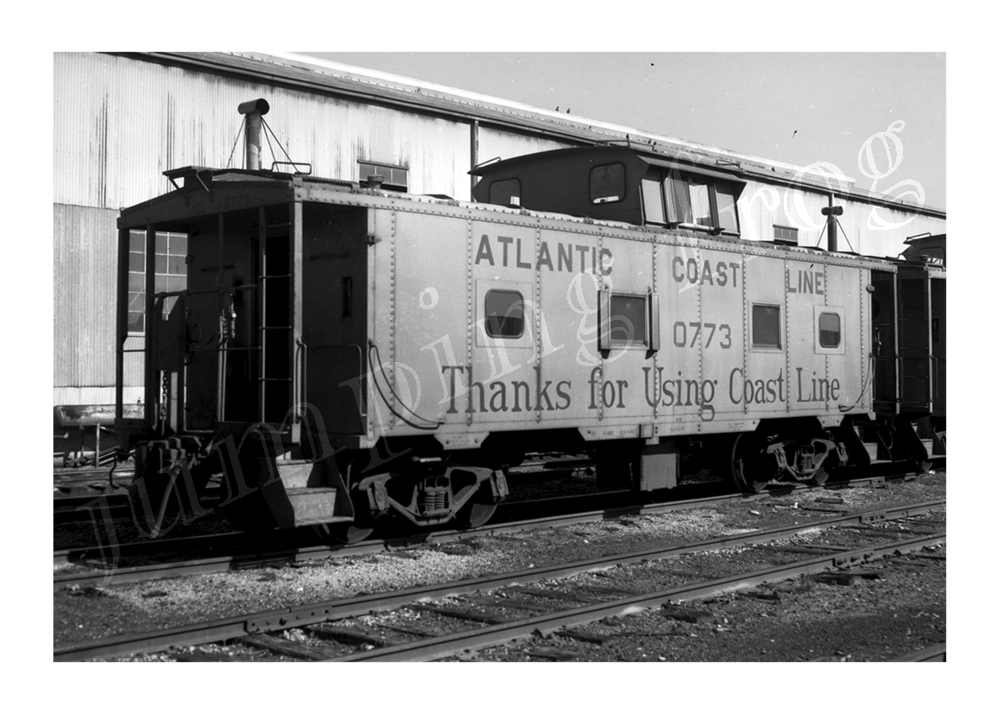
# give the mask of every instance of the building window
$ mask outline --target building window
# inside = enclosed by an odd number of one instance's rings
[[[523,296],[518,291],[493,289],[487,292],[485,296],[485,329],[487,337],[508,339],[520,337],[524,332],[524,309]]]
[[[647,297],[643,296],[611,294],[609,308],[611,345],[615,347],[626,347],[634,345],[646,346],[647,342]]]
[[[753,304],[752,309],[751,322],[752,348],[781,349],[781,338],[780,307],[773,305],[761,305]]]
[[[359,161],[359,182],[363,183],[367,182],[373,177],[379,177],[381,181],[381,188],[404,192],[408,191],[408,167],[398,166],[363,161]]]
[[[781,226],[777,224],[773,225],[774,233],[774,242],[791,245],[798,245],[798,229],[789,227]]]
[[[155,238],[154,269],[154,292],[179,292],[186,289],[186,275],[187,235],[178,233],[157,232]],[[129,248],[128,302],[128,333],[145,334],[145,274],[146,266],[145,243],[145,232],[131,230]],[[168,313],[176,301],[176,297],[169,297],[164,302],[164,314]]]
[[[840,316],[836,313],[828,312],[824,312],[819,315],[818,323],[819,331],[819,345],[823,348],[834,348],[839,347],[841,338],[841,325]]]
[[[521,194],[520,183],[519,179],[506,179],[492,182],[489,187],[489,203],[493,204],[506,206],[513,205],[520,205],[520,198]]]
[[[593,167],[590,173],[590,199],[593,204],[600,204],[622,201],[625,194],[625,167],[620,162],[606,165]]]

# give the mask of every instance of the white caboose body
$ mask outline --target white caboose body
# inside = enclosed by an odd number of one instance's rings
[[[229,510],[241,525],[316,525],[335,538],[361,537],[376,518],[394,511],[419,526],[445,522],[482,523],[509,491],[503,471],[531,451],[587,452],[595,457],[600,478],[647,491],[676,485],[681,461],[698,451],[702,461],[725,465],[743,488],[758,490],[774,477],[823,482],[829,471],[870,462],[855,427],[876,417],[873,272],[895,278],[893,261],[740,240],[737,220],[718,217],[739,198],[739,184],[718,178],[696,197],[715,226],[683,220],[696,200],[677,192],[676,182],[702,179],[615,148],[603,166],[579,152],[567,154],[591,173],[590,218],[527,209],[531,193],[501,172],[482,191],[503,187],[502,205],[396,194],[373,187],[273,172],[182,169],[167,174],[185,182],[175,192],[122,211],[120,295],[127,304],[129,242],[145,240],[148,255],[162,231],[187,234],[187,290],[153,296],[153,268],[146,267],[146,302],[150,321],[144,357],[146,392],[144,419],[119,419],[122,436],[138,447],[138,480],[164,500],[182,475],[195,493],[212,472],[222,471]],[[593,198],[594,175],[604,179],[609,160],[622,184]],[[127,358],[124,309],[119,305],[119,375]],[[551,176],[547,192],[573,191],[573,177]],[[633,226],[628,209],[656,220]]]

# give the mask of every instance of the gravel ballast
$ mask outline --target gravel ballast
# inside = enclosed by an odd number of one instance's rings
[[[126,632],[143,631],[360,594],[381,592],[697,540],[765,528],[806,523],[849,511],[860,511],[945,497],[944,471],[909,481],[835,490],[817,489],[765,500],[737,501],[710,508],[463,539],[458,543],[376,555],[336,558],[287,566],[54,593],[54,645],[58,647]],[[553,637],[470,653],[467,659],[500,661],[550,659],[552,648],[569,652],[564,658],[597,661],[773,661],[889,659],[943,640],[945,623],[945,560],[926,558],[926,564],[905,568],[879,564],[881,578],[863,579],[849,585],[836,585],[808,579],[761,589],[762,598],[734,592],[701,604],[712,616],[694,624],[671,620],[656,610],[643,611],[600,625],[616,632],[600,646]],[[242,648],[249,659],[281,659],[257,649]],[[173,652],[139,659],[173,659]],[[550,655],[532,654],[541,647]]]

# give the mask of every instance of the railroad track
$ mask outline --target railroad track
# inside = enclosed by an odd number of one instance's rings
[[[559,527],[629,516],[654,515],[689,509],[710,507],[733,501],[753,502],[808,489],[856,487],[885,481],[881,476],[822,487],[796,485],[752,495],[733,493],[654,504],[639,504],[626,502],[627,492],[611,492],[506,504],[493,523],[476,529],[431,531],[368,541],[348,546],[304,545],[296,544],[296,533],[269,534],[273,542],[267,549],[247,550],[246,545],[247,534],[241,532],[123,543],[116,546],[117,550],[92,546],[59,550],[54,553],[54,566],[100,560],[105,568],[94,572],[57,574],[54,578],[54,589],[104,586],[267,566],[341,556],[356,556],[429,545],[441,545],[478,535],[493,535],[537,528]],[[201,552],[228,549],[236,552],[169,562],[160,562],[131,566],[115,565],[125,560],[165,553]],[[527,511],[545,511],[558,508],[573,511],[560,515],[514,520]],[[584,506],[610,499],[617,500],[622,504],[590,510],[579,510]]]
[[[942,662],[946,661],[946,645],[943,643],[934,646],[910,653],[894,660],[894,662]]]
[[[113,490],[109,489],[102,493],[96,492],[84,495],[74,494],[54,496],[53,521],[55,526],[77,523],[88,523],[96,519],[131,519],[133,515],[127,491],[123,488]],[[217,489],[202,498],[200,502],[205,509],[213,509],[222,501]]]
[[[557,632],[569,638],[594,640],[600,637],[574,628],[642,609],[844,568],[945,543],[944,530],[886,540],[886,525],[944,509],[944,499],[823,519],[809,523],[721,537],[682,545],[607,556],[448,583],[321,602],[182,626],[159,631],[130,634],[58,648],[53,657],[58,661],[109,658],[238,639],[249,646],[302,659],[409,661],[438,659],[531,636]],[[770,548],[768,556],[786,562],[708,579],[699,579],[639,593],[627,589],[574,586],[571,592],[564,592],[552,583],[617,567],[649,568],[662,561],[738,547]],[[419,611],[453,622],[437,631],[389,624],[380,629],[389,636],[354,626],[344,627],[330,623],[402,608]],[[845,534],[846,544],[809,547],[765,545],[831,529]],[[316,641],[308,645],[272,635],[293,629]],[[510,617],[511,608],[534,611],[526,617]],[[615,577],[604,582],[634,582],[629,578]],[[465,598],[459,605],[441,600]],[[345,641],[354,643],[344,652]],[[913,535],[900,529],[900,536]]]

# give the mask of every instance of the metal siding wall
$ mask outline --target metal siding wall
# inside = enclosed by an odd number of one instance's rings
[[[829,203],[827,195],[783,186],[771,186],[748,180],[738,203],[742,237],[747,240],[773,240],[775,224],[798,229],[798,243],[803,246],[828,248],[826,220],[821,211]],[[905,248],[906,237],[923,233],[939,234],[946,232],[946,220],[930,216],[918,215],[882,206],[874,207],[876,218],[870,227],[868,222],[873,209],[870,204],[838,198],[834,198],[834,205],[844,205],[844,214],[839,217],[838,246],[839,250],[851,250],[866,255],[896,258]]]
[[[533,136],[520,135],[501,130],[481,126],[479,133],[479,164],[498,157],[504,160],[527,154],[577,146],[577,144],[556,141]]]
[[[469,201],[470,125],[381,107],[108,55],[56,53],[54,76],[54,279],[55,313],[54,398],[65,400],[94,395],[83,387],[113,388],[114,365],[117,209],[153,198],[172,189],[162,171],[186,165],[226,166],[243,118],[235,110],[240,101],[265,96],[273,108],[266,118],[293,160],[312,162],[314,175],[357,180],[359,159],[409,166],[412,193],[441,193]],[[126,386],[142,386],[141,355],[126,358]],[[231,163],[243,165],[242,136]],[[141,338],[130,338],[128,347],[141,346]],[[285,159],[277,145],[272,146],[277,158]]]
[[[841,234],[838,245],[842,249],[853,249],[861,254],[894,258],[906,249],[905,241],[906,237],[926,233],[935,234],[946,233],[946,220],[924,215],[919,215],[881,206],[876,207],[861,203],[845,204],[844,215],[840,217],[840,226],[847,235],[847,242]]]
[[[775,224],[798,229],[798,245],[826,247],[826,220],[820,210],[828,204],[826,195],[780,186],[774,186],[748,181],[738,202],[738,208],[741,226],[741,234],[744,239],[769,241],[773,240]]]
[[[53,273],[54,295],[54,387],[99,387],[113,385],[115,377],[114,365],[117,238],[116,211],[56,204],[54,208],[54,257]]]
[[[293,160],[313,163],[313,175],[356,181],[358,159],[409,166],[412,193],[444,193],[459,198],[468,198],[469,124],[423,116],[388,108],[124,58],[97,54],[56,54],[55,61],[54,202],[112,208],[135,204],[166,192],[172,187],[161,172],[184,165],[226,166],[243,119],[235,109],[240,102],[257,97],[267,98],[272,110],[265,118]],[[286,160],[279,146],[265,142],[265,165],[270,161],[272,148],[277,160]],[[234,167],[243,165],[242,137],[231,160]]]

